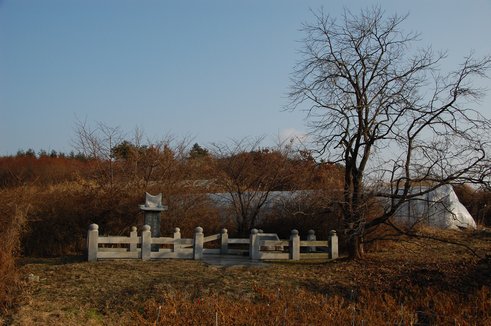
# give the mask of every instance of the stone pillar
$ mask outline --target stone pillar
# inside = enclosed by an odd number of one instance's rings
[[[151,227],[148,225],[144,225],[142,231],[142,236],[141,234],[142,239],[141,248],[141,259],[144,260],[149,260],[151,257],[151,238],[152,240],[151,233]]]
[[[307,240],[308,241],[316,241],[316,238],[315,231],[311,229],[311,230],[308,231]],[[315,246],[311,246],[309,247],[308,248],[308,252],[314,252],[316,251],[316,247]]]
[[[291,234],[289,244],[289,259],[292,260],[300,260],[300,239],[298,230],[295,229],[291,231]]]
[[[176,227],[174,231],[173,237],[174,239],[173,248],[173,252],[177,252],[181,249],[181,245],[177,243],[176,244],[176,240],[180,240],[181,239],[181,235],[180,228]]]
[[[193,245],[193,258],[194,260],[198,260],[203,258],[203,251],[204,239],[203,228],[198,226],[195,230]]]
[[[260,251],[259,240],[257,236],[258,234],[258,230],[256,229],[252,229],[250,235],[250,240],[249,253],[250,259],[254,260],[258,260]]]
[[[228,252],[228,231],[225,227],[221,230],[221,234],[220,241],[221,242],[220,251],[221,254],[227,254]]]
[[[151,226],[152,237],[160,237],[160,226],[161,212],[167,210],[167,206],[162,206],[162,195],[161,193],[155,196],[146,193],[145,205],[140,205],[140,209],[144,212],[144,224]],[[160,245],[156,244],[152,246],[152,251],[159,251],[159,246]]]
[[[335,230],[331,230],[329,234],[328,245],[329,255],[330,259],[336,259],[339,257],[338,246],[338,238]]]
[[[132,228],[131,226],[130,238],[132,241],[136,241],[137,237],[137,229],[134,225]],[[135,242],[131,243],[130,242],[129,250],[130,252],[134,252],[137,251],[137,243]]]
[[[98,225],[96,224],[91,224],[88,231],[87,238],[87,254],[88,260],[89,262],[93,262],[97,261],[98,241],[99,232],[98,231]]]

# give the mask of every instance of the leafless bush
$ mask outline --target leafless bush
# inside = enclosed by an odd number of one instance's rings
[[[4,190],[0,190],[0,211],[3,213],[0,216],[0,283],[0,314],[8,313],[12,311],[20,293],[21,279],[17,268],[16,261],[20,254],[20,242],[26,222],[26,217],[30,207],[32,194],[31,189],[21,187],[19,188]]]

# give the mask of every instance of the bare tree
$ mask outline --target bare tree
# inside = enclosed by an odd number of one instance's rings
[[[95,127],[90,126],[86,121],[77,120],[75,123],[75,137],[73,140],[73,144],[75,149],[87,157],[93,159],[109,160],[111,158],[111,154],[113,147],[119,144],[123,139],[123,133],[120,127],[113,127],[101,122],[97,122]]]
[[[303,29],[306,35],[302,55],[292,78],[291,109],[306,109],[319,153],[329,160],[344,164],[343,217],[349,240],[349,255],[354,259],[362,254],[361,240],[366,231],[383,223],[392,225],[391,220],[396,210],[404,203],[443,184],[459,182],[476,182],[489,185],[489,158],[487,154],[491,132],[491,122],[468,105],[483,96],[483,91],[471,84],[474,79],[485,77],[491,65],[491,57],[476,59],[470,54],[455,71],[446,74],[440,73],[439,66],[446,54],[435,54],[430,48],[416,49],[414,44],[420,38],[418,34],[403,32],[400,27],[407,17],[394,15],[387,18],[381,8],[375,7],[353,14],[347,10],[339,22],[320,11],[312,24],[306,24]],[[387,197],[388,203],[381,212],[369,219],[365,214],[374,196]],[[413,186],[424,182],[429,186],[416,190]],[[373,181],[381,185],[378,189],[370,186]]]
[[[260,148],[261,139],[235,141],[232,146],[224,145],[215,145],[214,153],[216,166],[216,176],[215,181],[219,190],[222,191],[221,200],[227,202],[233,210],[234,221],[237,227],[237,232],[244,235],[248,233],[250,229],[256,226],[261,212],[275,190],[283,190],[281,186],[291,178],[288,167],[289,162],[287,154],[279,150]]]
[[[87,158],[94,159],[99,165],[99,169],[105,182],[112,187],[114,183],[114,167],[112,155],[113,148],[122,142],[123,138],[123,134],[120,127],[113,127],[98,121],[95,127],[90,127],[85,119],[84,121],[77,121],[75,129],[75,139],[73,140],[73,144],[76,150]]]

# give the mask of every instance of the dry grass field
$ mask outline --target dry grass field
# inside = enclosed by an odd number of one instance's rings
[[[25,290],[18,309],[5,323],[16,325],[491,325],[491,258],[478,258],[463,247],[436,241],[400,239],[400,241],[384,243],[367,254],[365,259],[357,261],[340,260],[329,262],[270,263],[258,266],[227,266],[209,265],[198,261],[182,260],[142,261],[118,260],[87,263],[80,257],[25,259],[20,264]],[[491,238],[484,234],[448,232],[445,238],[466,243],[482,257],[491,252]]]
[[[187,189],[174,187],[190,175],[169,172],[161,177],[163,183],[146,188],[120,174],[120,182],[108,185],[100,172],[90,170],[88,165],[75,175],[52,177],[66,163],[68,172],[78,170],[64,159],[54,166],[33,158],[29,161],[15,161],[3,170],[3,182],[10,180],[6,176],[25,176],[0,189],[0,321],[1,325],[303,325],[491,325],[491,234],[483,232],[440,232],[426,230],[432,236],[466,244],[468,248],[439,241],[398,237],[396,241],[378,241],[371,244],[364,259],[352,261],[342,259],[330,262],[278,262],[255,266],[220,266],[187,260],[138,261],[118,260],[89,263],[84,261],[85,237],[89,223],[96,223],[109,235],[127,234],[130,226],[143,224],[143,217],[138,208],[145,192],[166,194],[169,210],[162,222],[164,234],[178,225],[187,238],[198,224],[211,234],[226,226],[231,233],[238,225],[220,220],[215,210],[190,197],[171,196],[187,193]],[[335,228],[339,216],[333,192],[326,205],[315,206],[315,200],[303,204],[311,215],[290,215],[283,209],[270,217],[263,229],[288,234],[293,227],[303,232],[315,226],[317,235]],[[473,193],[464,191],[470,207],[479,208],[489,201],[488,192],[477,196]],[[330,179],[329,169],[325,171],[324,188],[333,189],[337,179]],[[488,211],[478,211],[481,222],[489,222]],[[343,232],[339,228],[341,251],[344,245]],[[168,175],[179,175],[183,178],[168,179]],[[31,171],[31,163],[40,165]]]

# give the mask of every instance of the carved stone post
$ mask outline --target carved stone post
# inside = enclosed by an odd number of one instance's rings
[[[137,235],[137,229],[134,225],[132,228],[131,226],[130,238],[132,241],[132,243],[130,243],[129,250],[130,252],[134,252],[137,251],[137,241],[136,243]]]
[[[337,234],[335,230],[331,230],[329,234],[328,244],[329,248],[328,247],[329,253],[330,260],[331,259],[336,259],[339,257],[338,246],[338,239]]]
[[[256,229],[252,229],[250,235],[250,240],[249,253],[250,259],[254,260],[258,260],[260,252],[259,239],[257,236],[258,234],[258,230]]]
[[[314,230],[309,230],[308,233],[307,237],[307,241],[316,241],[316,237],[315,232]],[[316,251],[316,247],[315,246],[311,246],[309,247],[308,248],[308,252],[314,252]]]
[[[195,230],[193,245],[193,258],[194,260],[198,260],[203,258],[203,251],[204,239],[203,228],[199,227],[198,226]]]
[[[91,224],[88,231],[87,238],[87,244],[88,260],[89,262],[93,262],[97,261],[98,241],[99,232],[98,229],[98,225],[96,224]]]
[[[291,234],[289,244],[289,259],[292,260],[300,260],[300,239],[298,230],[295,229],[291,231]]]
[[[220,243],[221,243],[220,249],[220,253],[223,254],[227,254],[228,252],[228,230],[225,228],[224,227],[221,231]]]
[[[174,239],[173,248],[173,252],[179,252],[181,248],[181,245],[177,243],[178,242],[176,241],[181,239],[181,235],[180,228],[176,227],[174,231],[173,237]]]
[[[142,231],[142,236],[141,234],[142,239],[141,248],[141,259],[144,260],[149,260],[151,257],[151,227],[148,225],[144,225]]]

